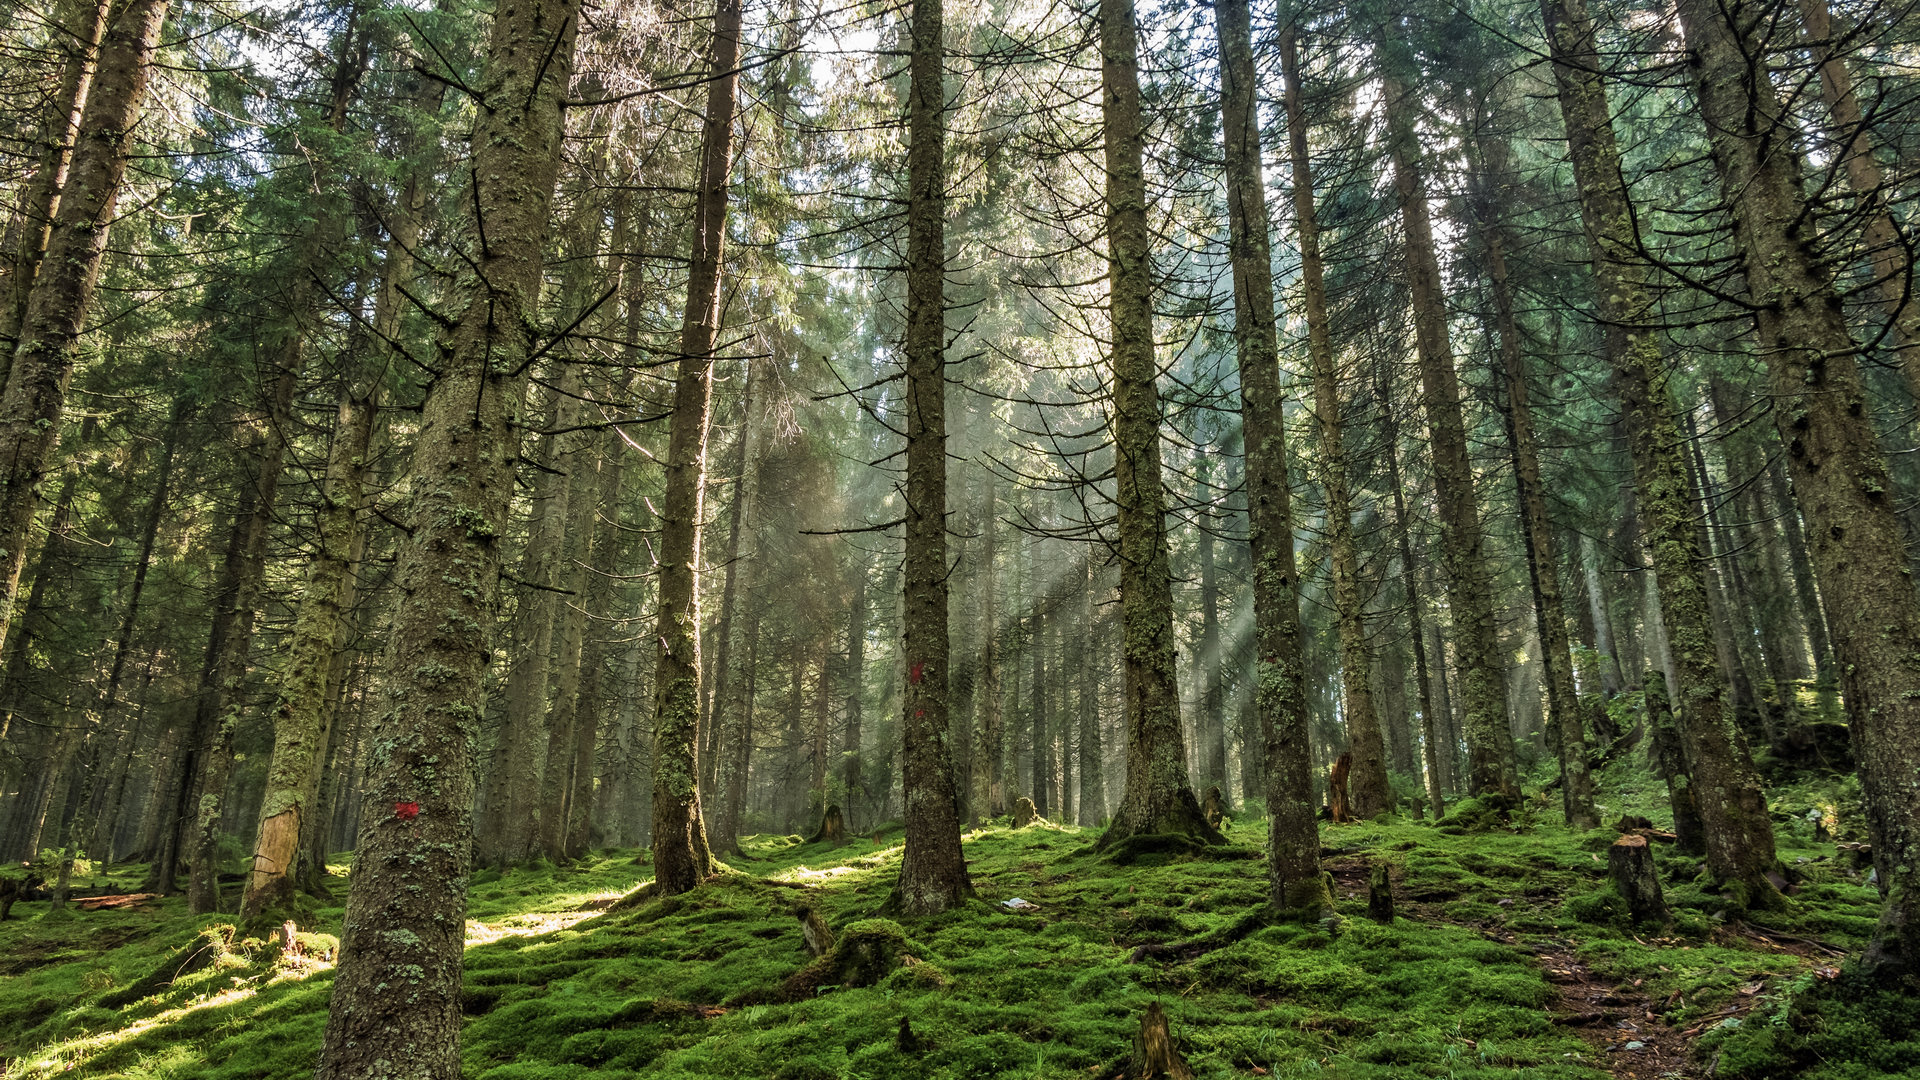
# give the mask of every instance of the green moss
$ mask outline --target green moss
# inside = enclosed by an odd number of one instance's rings
[[[1083,1078],[1120,1072],[1145,1005],[1160,1000],[1189,1059],[1205,1078],[1268,1072],[1359,1080],[1419,1077],[1599,1080],[1591,1047],[1546,1017],[1559,1006],[1530,946],[1572,947],[1592,970],[1623,983],[1641,980],[1677,1024],[1707,1020],[1759,982],[1762,1005],[1741,1028],[1711,1034],[1726,1077],[1786,1077],[1821,1055],[1820,1080],[1850,1079],[1887,1055],[1848,1044],[1910,1045],[1881,1005],[1816,1002],[1772,1025],[1789,980],[1812,965],[1732,932],[1711,917],[1716,898],[1691,883],[1699,864],[1659,853],[1679,918],[1674,937],[1638,940],[1611,919],[1604,865],[1587,837],[1517,810],[1509,827],[1457,836],[1409,821],[1342,825],[1327,840],[1357,855],[1328,861],[1340,886],[1326,896],[1341,921],[1266,921],[1265,865],[1217,847],[1118,864],[1091,851],[1090,835],[1065,826],[979,829],[964,841],[979,900],[936,918],[908,923],[872,919],[899,869],[898,830],[829,850],[774,837],[747,837],[733,873],[680,896],[593,914],[651,877],[634,852],[602,852],[571,866],[522,868],[473,880],[464,996],[463,1075],[492,1078],[878,1076]],[[20,1057],[20,1077],[310,1077],[324,1025],[331,967],[278,967],[273,949],[229,942],[215,961],[108,1006],[222,923],[188,917],[172,899],[157,913],[92,912],[58,934],[26,921],[0,925],[0,1055]],[[1773,928],[1855,949],[1871,929],[1878,896],[1818,845],[1799,852],[1804,886],[1791,910],[1767,915]],[[841,944],[808,993],[784,997],[781,989],[811,967],[792,909],[803,903],[821,910]],[[1387,856],[1402,869],[1400,918],[1390,927],[1368,922],[1358,861]],[[1608,813],[1658,814],[1659,783],[1617,768],[1601,776]],[[301,927],[302,941],[321,947],[339,928],[337,905]],[[922,1049],[910,1058],[894,1046],[901,1017],[909,1017]],[[1257,851],[1264,823],[1242,814],[1235,841]],[[1039,908],[1013,914],[1000,904],[1018,895]],[[1172,951],[1132,959],[1142,944]]]

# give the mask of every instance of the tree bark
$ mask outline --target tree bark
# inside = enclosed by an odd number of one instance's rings
[[[1813,566],[1829,600],[1834,650],[1850,718],[1885,907],[1865,960],[1868,968],[1890,981],[1920,973],[1920,800],[1913,797],[1914,778],[1920,775],[1920,663],[1920,613],[1883,453],[1876,442],[1857,358],[1837,289],[1808,229],[1812,216],[1793,145],[1799,129],[1781,105],[1765,68],[1754,69],[1750,57],[1762,55],[1760,9],[1683,0],[1677,6],[1713,158],[1732,216],[1737,261],[1744,272],[1774,397],[1774,416],[1808,528]]]
[[[1413,125],[1419,103],[1401,81],[1403,45],[1383,33],[1380,51],[1392,173],[1400,204],[1423,399],[1431,439],[1433,474],[1464,713],[1463,730],[1468,751],[1470,793],[1484,796],[1517,797],[1518,789],[1502,662],[1493,607],[1494,583],[1486,555],[1457,374],[1452,353],[1445,296],[1433,236],[1420,148]]]
[[[322,1080],[457,1080],[460,1074],[460,987],[467,885],[471,866],[472,744],[486,707],[484,676],[492,657],[500,565],[499,543],[512,493],[529,354],[562,141],[562,110],[570,81],[579,16],[576,0],[509,0],[498,7],[482,72],[468,178],[479,241],[472,276],[462,283],[461,312],[440,346],[436,374],[422,406],[421,433],[412,458],[411,527],[395,574],[399,596],[384,670],[392,674],[387,708],[373,720],[362,792],[360,835],[318,1076]]]
[[[1350,789],[1353,812],[1364,820],[1391,809],[1391,791],[1372,684],[1373,659],[1366,631],[1358,544],[1352,526],[1352,496],[1348,479],[1338,371],[1328,311],[1307,129],[1294,28],[1283,29],[1280,46],[1296,224],[1301,260],[1302,305],[1307,326],[1315,414],[1319,421],[1321,473],[1327,508],[1327,542],[1332,568],[1335,621],[1340,646],[1342,701],[1352,762]]]
[[[1481,137],[1473,179],[1475,216],[1483,241],[1487,282],[1493,295],[1506,400],[1506,417],[1536,622],[1545,673],[1549,721],[1558,737],[1548,740],[1559,756],[1563,811],[1570,828],[1591,829],[1599,824],[1579,696],[1574,685],[1571,647],[1553,527],[1547,515],[1545,489],[1528,388],[1529,377],[1506,259],[1510,236],[1500,216],[1504,199],[1492,187],[1505,181],[1506,148],[1495,138]]]
[[[0,647],[11,627],[32,526],[40,501],[38,489],[62,429],[64,403],[131,154],[133,131],[142,112],[169,0],[120,0],[110,9],[96,68],[77,129],[68,172],[48,234],[45,252],[34,280],[0,400]]]
[[[1312,784],[1305,674],[1284,421],[1284,394],[1279,383],[1277,316],[1271,272],[1270,224],[1262,172],[1250,14],[1247,0],[1217,0],[1215,11],[1222,80],[1221,104],[1226,147],[1230,250],[1235,300],[1235,345],[1240,384],[1255,628],[1254,708],[1260,737],[1258,747],[1269,819],[1267,906],[1272,913],[1317,918],[1332,910],[1332,898],[1319,863],[1319,839]],[[1291,60],[1291,35],[1282,40]]]
[[[973,891],[960,842],[960,823],[948,745],[949,643],[946,532],[945,316],[944,312],[946,175],[943,0],[912,0],[909,95],[907,316],[905,333],[907,441],[904,600],[903,788],[906,838],[901,868],[890,904],[906,915],[936,915],[964,903]]]
[[[4,388],[6,372],[17,349],[30,295],[50,240],[53,222],[69,172],[86,101],[96,69],[102,37],[111,11],[111,0],[68,0],[54,26],[55,49],[65,53],[58,88],[42,112],[38,134],[41,145],[39,161],[22,197],[20,240],[8,263],[5,307],[0,309],[0,388]]]
[[[556,577],[566,536],[566,483],[550,465],[559,436],[548,436],[536,456],[541,467],[533,486],[533,520],[520,568],[522,580],[528,583],[519,599],[514,618],[513,653],[504,679],[502,721],[487,776],[482,827],[479,831],[478,857],[485,866],[506,867],[532,860],[538,848],[544,754],[551,740],[547,699],[558,599]],[[557,395],[548,417],[552,428],[571,427],[579,418],[574,397],[580,388],[578,365],[566,364],[560,375]]]
[[[716,678],[726,681],[726,695],[717,697],[715,723],[723,725],[721,745],[732,754],[721,775],[725,787],[717,829],[711,838],[715,849],[727,853],[738,853],[738,831],[744,812],[753,738],[751,723],[754,648],[759,626],[760,599],[755,595],[756,573],[764,567],[765,551],[757,550],[748,558],[740,558],[736,549],[728,560],[729,575],[735,575],[733,585],[748,606],[738,630],[748,653],[737,679],[724,667]],[[744,536],[758,527],[761,427],[759,389],[766,363],[749,360],[744,389],[741,465],[734,509],[735,520]],[[728,633],[736,632],[730,620],[725,626]]]
[[[996,596],[997,572],[995,561],[997,518],[994,487],[990,478],[986,485],[985,509],[982,526],[983,536],[981,602],[982,652],[979,700],[982,717],[980,723],[981,741],[976,763],[980,782],[984,790],[987,816],[998,817],[1006,812],[1006,795],[1002,778],[1003,744],[1002,690],[1000,666],[1001,628]]]
[[[1096,659],[1101,653],[1097,636],[1094,600],[1096,576],[1093,559],[1082,559],[1083,576],[1081,584],[1082,611],[1076,642],[1079,648],[1077,705],[1078,715],[1076,823],[1083,827],[1097,827],[1107,816],[1101,736],[1098,711]]]
[[[1773,905],[1781,898],[1767,876],[1776,864],[1773,840],[1764,794],[1725,703],[1726,683],[1712,644],[1680,438],[1666,384],[1671,374],[1654,328],[1657,319],[1644,271],[1636,259],[1636,227],[1622,172],[1592,28],[1582,0],[1542,0],[1561,108],[1593,261],[1600,318],[1607,325],[1607,350],[1628,424],[1641,532],[1653,558],[1659,623],[1673,658],[1670,666],[1681,700],[1678,721],[1699,799],[1710,876],[1734,889],[1736,904]]]
[[[1142,154],[1143,132],[1133,0],[1099,0],[1098,11],[1102,76],[1107,257],[1111,331],[1112,405],[1117,543],[1124,628],[1127,758],[1125,790],[1113,821],[1098,843],[1107,849],[1134,835],[1183,834],[1216,844],[1221,835],[1205,821],[1189,782],[1176,677],[1171,580],[1161,468],[1160,421],[1150,259],[1152,246]]]
[[[700,564],[707,448],[711,409],[711,372],[721,316],[720,289],[729,196],[741,21],[741,0],[718,0],[707,67],[709,78],[695,214],[695,238],[682,331],[660,523],[658,657],[655,682],[654,737],[653,847],[657,891],[665,896],[685,892],[701,882],[713,869],[699,797],[697,751],[700,666],[700,615],[696,582]]]
[[[1393,503],[1395,541],[1401,567],[1403,589],[1407,597],[1411,644],[1414,658],[1421,719],[1422,754],[1427,792],[1435,821],[1445,815],[1445,791],[1451,787],[1451,750],[1442,744],[1447,725],[1437,712],[1427,650],[1426,619],[1422,594],[1416,579],[1415,563],[1411,543],[1411,529],[1398,453],[1398,431],[1391,404],[1393,397],[1383,358],[1378,379],[1378,400],[1388,404],[1381,411],[1386,426],[1382,434],[1382,447],[1388,467],[1388,481]]]

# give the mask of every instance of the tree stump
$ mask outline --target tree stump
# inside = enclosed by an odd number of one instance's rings
[[[1383,861],[1376,861],[1370,866],[1368,909],[1369,917],[1380,923],[1389,925],[1394,921],[1395,913],[1389,866]]]
[[[835,941],[831,931],[824,919],[816,909],[811,907],[802,907],[795,913],[802,925],[803,943],[808,956],[819,957],[833,952]]]
[[[1125,1073],[1126,1080],[1194,1080],[1195,1073],[1174,1048],[1167,1019],[1159,1003],[1154,1001],[1149,1006],[1135,1040],[1134,1053]]]
[[[917,1056],[923,1051],[923,1043],[911,1027],[909,1018],[903,1015],[900,1019],[894,1047],[899,1053],[909,1056]]]
[[[840,805],[831,803],[826,806],[821,823],[815,834],[808,839],[808,843],[828,842],[837,845],[843,843],[847,837],[843,813]]]
[[[1012,810],[1012,822],[1014,828],[1022,828],[1031,824],[1039,818],[1035,805],[1029,797],[1022,797],[1016,800]]]
[[[288,957],[299,957],[302,953],[302,949],[298,939],[297,925],[291,920],[285,920],[281,926],[279,932],[279,941],[282,955]]]
[[[1221,827],[1225,817],[1225,807],[1224,798],[1220,788],[1217,784],[1209,787],[1206,792],[1202,808],[1203,815],[1209,824],[1217,829]]]
[[[1637,834],[1627,834],[1616,840],[1609,850],[1609,870],[1614,887],[1627,901],[1633,922],[1664,922],[1670,918],[1647,838]]]
[[[1336,823],[1344,823],[1353,821],[1349,806],[1347,785],[1349,772],[1351,767],[1351,753],[1343,753],[1333,765],[1329,779],[1328,795],[1332,821]]]

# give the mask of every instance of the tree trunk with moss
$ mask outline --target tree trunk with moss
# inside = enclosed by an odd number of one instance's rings
[[[1219,615],[1220,591],[1216,565],[1213,525],[1202,525],[1197,542],[1202,626],[1194,676],[1201,689],[1200,715],[1195,726],[1201,776],[1200,787],[1226,783],[1226,735],[1224,677]],[[1213,453],[1203,451],[1195,463],[1197,487],[1195,494],[1196,502],[1211,500]]]
[[[110,8],[94,75],[82,109],[68,169],[23,316],[0,399],[0,646],[10,629],[35,516],[40,506],[39,489],[63,427],[64,404],[132,150],[133,131],[141,116],[169,0],[121,0]]]
[[[1912,275],[1911,253],[1889,206],[1890,193],[1874,145],[1873,134],[1864,115],[1847,60],[1836,48],[1848,38],[1844,25],[1838,27],[1827,0],[1797,0],[1809,55],[1819,70],[1821,97],[1827,109],[1831,150],[1840,160],[1856,203],[1856,213],[1865,218],[1860,241],[1870,264],[1910,395],[1920,405],[1920,300],[1908,296]]]
[[[462,283],[460,313],[439,347],[436,375],[423,402],[420,435],[412,456],[411,528],[395,572],[398,597],[384,670],[392,677],[387,708],[371,721],[354,871],[318,1076],[322,1080],[458,1080],[466,891],[472,862],[472,746],[487,704],[484,677],[493,654],[502,538],[513,488],[529,356],[562,143],[562,112],[571,76],[580,9],[573,0],[510,0],[498,7],[482,72],[467,186],[477,226],[473,274]]]
[[[1268,908],[1276,914],[1319,916],[1333,905],[1319,861],[1319,840],[1311,772],[1308,708],[1284,423],[1284,393],[1279,382],[1277,315],[1271,271],[1270,222],[1262,173],[1250,12],[1246,0],[1221,0],[1214,6],[1222,76],[1221,108],[1225,137],[1230,253],[1235,302],[1235,345],[1239,372],[1255,626],[1255,708],[1270,827],[1268,850]],[[1282,39],[1284,54],[1293,70],[1291,33]]]
[[[1206,822],[1189,783],[1176,675],[1171,579],[1161,467],[1160,421],[1150,259],[1153,248],[1142,159],[1143,132],[1133,0],[1100,0],[1098,8],[1102,80],[1112,408],[1117,542],[1124,632],[1127,756],[1125,791],[1113,822],[1098,843],[1106,849],[1134,835],[1180,834],[1218,843],[1221,835]]]
[[[997,570],[995,565],[997,520],[994,484],[990,476],[985,484],[985,505],[981,528],[983,533],[981,564],[981,663],[979,700],[981,713],[979,746],[976,756],[975,772],[983,795],[988,817],[997,817],[1006,812],[1006,796],[1002,775],[1004,738],[1000,660],[1002,628],[996,602]]]
[[[1750,60],[1762,43],[1761,10],[1682,0],[1677,7],[1713,158],[1732,216],[1736,254],[1749,291],[1773,396],[1773,413],[1808,529],[1813,567],[1829,602],[1830,627],[1863,787],[1880,887],[1887,902],[1865,962],[1887,980],[1920,973],[1920,801],[1914,789],[1920,768],[1920,607],[1907,564],[1903,533],[1839,292],[1816,242],[1805,233],[1812,215],[1793,142],[1799,132],[1768,79],[1754,79]]]
[[[723,669],[717,678],[728,680],[725,695],[716,698],[714,723],[723,725],[721,744],[731,755],[718,777],[723,790],[718,824],[711,837],[713,849],[726,853],[738,853],[738,830],[745,811],[753,735],[751,728],[754,642],[758,632],[760,601],[755,595],[755,576],[765,552],[755,551],[754,558],[740,559],[736,547],[727,564],[739,595],[745,598],[747,610],[727,630],[740,636],[746,652],[737,677]],[[758,391],[767,364],[748,360],[742,404],[741,466],[733,511],[738,535],[729,541],[731,545],[758,526],[761,428]]]
[[[660,526],[658,656],[655,687],[654,738],[653,847],[657,890],[665,896],[687,891],[703,880],[713,867],[699,801],[697,747],[699,721],[700,617],[696,580],[700,559],[708,435],[711,415],[711,374],[721,315],[720,288],[729,194],[741,18],[740,0],[718,0],[707,68],[709,77],[695,215],[694,242],[673,405]]]
[[[1382,446],[1388,470],[1388,484],[1393,503],[1395,540],[1408,607],[1408,617],[1421,717],[1422,754],[1427,792],[1435,821],[1445,815],[1445,791],[1451,787],[1452,750],[1442,744],[1447,725],[1440,716],[1430,673],[1423,596],[1416,578],[1415,562],[1411,542],[1411,528],[1398,452],[1398,430],[1392,406],[1391,380],[1383,354],[1376,376],[1377,399],[1388,404],[1382,410],[1383,421]]]
[[[507,867],[531,860],[538,851],[542,753],[550,739],[547,695],[560,594],[555,591],[566,534],[566,483],[550,464],[559,436],[547,436],[534,456],[539,469],[533,483],[533,520],[517,575],[525,583],[515,611],[512,653],[504,679],[501,725],[486,778],[477,855],[484,866]],[[557,381],[559,390],[547,419],[553,429],[569,426],[577,417],[578,365],[565,364]]]
[[[1366,629],[1358,543],[1352,525],[1352,497],[1347,470],[1338,368],[1328,311],[1306,120],[1294,29],[1283,29],[1280,47],[1297,234],[1300,252],[1302,308],[1308,331],[1308,352],[1312,372],[1314,413],[1319,422],[1321,475],[1326,500],[1328,552],[1332,566],[1334,613],[1340,647],[1342,706],[1352,758],[1350,794],[1354,816],[1367,820],[1391,808],[1392,796],[1387,773],[1386,754],[1372,688],[1373,657]]]
[[[1680,436],[1667,386],[1671,371],[1657,338],[1659,319],[1637,250],[1636,227],[1622,172],[1592,28],[1582,0],[1543,0],[1561,109],[1595,273],[1598,315],[1606,325],[1606,346],[1627,423],[1641,533],[1652,555],[1659,622],[1669,649],[1679,694],[1678,722],[1698,799],[1710,875],[1733,889],[1739,904],[1771,905],[1779,902],[1779,893],[1767,876],[1777,864],[1765,796],[1726,703],[1726,683],[1711,636]]]
[[[908,916],[934,915],[961,905],[973,892],[960,842],[960,824],[948,744],[949,647],[946,530],[945,318],[944,313],[946,175],[943,0],[912,0],[909,93],[907,315],[904,348],[907,383],[904,405],[907,420],[904,594],[903,794],[905,805],[905,841],[900,873],[889,904]]]
[[[0,309],[0,388],[4,388],[6,372],[17,349],[30,295],[51,238],[53,221],[68,175],[103,35],[111,8],[110,0],[66,0],[53,27],[53,47],[64,54],[58,88],[45,102],[36,134],[41,147],[35,170],[21,198],[19,243],[8,259],[5,281],[5,307]]]
[[[566,474],[565,540],[560,556],[558,582],[566,592],[557,597],[557,646],[548,714],[548,746],[541,787],[540,852],[549,862],[559,863],[569,858],[568,841],[582,728],[590,746],[594,735],[591,709],[583,716],[580,706],[589,616],[587,605],[594,559],[595,524],[599,493],[600,448],[596,445],[598,432],[578,431],[566,433],[559,459]],[[588,423],[587,410],[582,407],[569,427]],[[582,252],[575,257],[590,264],[590,257]],[[587,764],[589,788],[592,764],[590,754]]]
[[[1404,231],[1407,281],[1413,309],[1422,393],[1432,450],[1432,467],[1464,717],[1462,727],[1468,751],[1470,793],[1485,796],[1517,797],[1517,774],[1508,715],[1504,669],[1493,608],[1494,582],[1486,552],[1458,380],[1451,347],[1446,300],[1434,242],[1420,147],[1413,124],[1420,108],[1402,80],[1405,46],[1384,33],[1380,49],[1388,147]]]
[[[316,798],[337,683],[339,653],[345,646],[364,529],[361,515],[367,466],[375,432],[384,365],[370,364],[349,352],[336,408],[336,418],[314,523],[317,540],[289,642],[273,711],[274,744],[241,909],[243,920],[290,902],[307,814]],[[394,224],[373,318],[375,330],[389,341],[398,329],[400,289],[410,274],[419,227],[413,201],[418,185],[409,177]],[[337,133],[344,129],[349,102],[366,62],[367,38],[354,36],[358,20],[350,20],[335,73],[328,125]],[[423,103],[438,104],[438,90],[422,96]]]
[[[1105,819],[1107,812],[1101,734],[1097,701],[1097,658],[1102,655],[1096,631],[1095,590],[1096,575],[1093,559],[1082,559],[1082,606],[1079,632],[1075,639],[1079,649],[1077,701],[1078,714],[1076,822],[1083,827],[1096,827]]]
[[[1549,712],[1554,737],[1548,740],[1559,758],[1563,809],[1567,824],[1576,829],[1594,828],[1599,822],[1580,703],[1573,676],[1572,652],[1553,526],[1547,514],[1546,495],[1528,385],[1529,378],[1506,256],[1511,237],[1500,215],[1505,201],[1495,186],[1505,182],[1507,148],[1498,138],[1481,137],[1471,180],[1475,222],[1481,233],[1487,283],[1492,294],[1505,396],[1505,412],[1537,629],[1541,645]]]

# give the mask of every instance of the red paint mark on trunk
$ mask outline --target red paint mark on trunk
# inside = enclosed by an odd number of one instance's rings
[[[394,807],[395,817],[404,821],[409,821],[417,818],[420,812],[420,805],[416,802],[395,802]]]
[[[923,675],[924,661],[917,661],[911,665],[910,672],[910,682],[917,684],[923,681]]]

